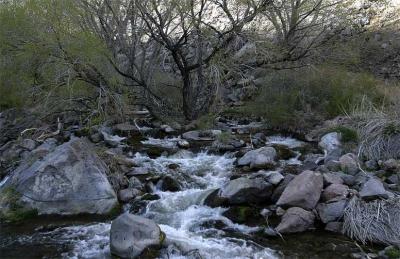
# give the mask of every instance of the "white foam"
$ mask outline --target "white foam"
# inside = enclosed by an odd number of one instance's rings
[[[6,183],[9,178],[9,176],[5,176],[4,178],[0,183],[0,187],[1,187]]]
[[[107,258],[111,258],[109,247],[109,235],[111,224],[109,223],[98,223],[89,225],[66,227],[57,229],[51,234],[58,235],[57,240],[65,240],[66,243],[70,243],[73,245],[73,249],[68,253],[63,254],[64,258]]]

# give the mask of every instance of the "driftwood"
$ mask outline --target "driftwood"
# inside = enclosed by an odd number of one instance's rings
[[[53,132],[45,133],[47,132],[42,132],[36,139],[36,141],[41,142],[43,142],[45,139],[53,137],[58,135],[61,133],[62,127],[63,126],[58,117],[57,120],[57,130]],[[36,134],[34,133],[34,135],[39,134],[40,130],[41,131],[45,129],[35,128],[28,128],[24,130],[20,133],[21,138],[22,137],[25,137],[23,136],[31,132],[37,132]]]
[[[398,197],[386,200],[376,200],[369,202],[364,201],[357,197],[353,197],[350,201],[344,213],[344,219],[343,232],[353,239],[355,239],[365,244],[368,242],[378,243],[388,245],[394,245],[400,247],[400,198]]]

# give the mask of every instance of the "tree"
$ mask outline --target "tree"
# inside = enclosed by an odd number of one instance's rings
[[[213,59],[219,54],[228,49],[247,24],[254,20],[259,13],[263,12],[270,3],[270,0],[237,0],[233,1],[223,0],[149,0],[145,1],[133,0],[121,0],[117,1],[104,0],[100,1],[81,1],[87,11],[85,25],[104,39],[114,56],[110,60],[118,73],[125,78],[125,84],[134,87],[139,87],[143,90],[148,101],[147,106],[154,112],[165,112],[173,109],[176,103],[169,103],[166,99],[159,95],[156,88],[161,86],[153,81],[153,75],[157,73],[166,73],[179,78],[179,84],[175,86],[181,94],[181,109],[186,120],[191,121],[207,111],[212,103],[218,83],[217,79],[220,72],[213,64]]]

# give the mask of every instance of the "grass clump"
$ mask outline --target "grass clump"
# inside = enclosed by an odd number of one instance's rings
[[[400,257],[400,249],[396,248],[392,246],[387,249],[385,249],[385,255],[390,259],[399,259]]]
[[[229,143],[232,139],[232,135],[228,132],[221,132],[223,133],[219,134],[216,136],[216,140],[220,142],[221,143],[225,144],[229,144]]]
[[[354,107],[350,114],[351,118],[356,122],[359,139],[359,152],[365,159],[372,159],[377,161],[382,159],[384,160],[393,158],[395,159],[400,158],[400,118],[397,112],[393,112],[387,107],[383,107],[377,108],[372,102],[365,98],[358,106]]]

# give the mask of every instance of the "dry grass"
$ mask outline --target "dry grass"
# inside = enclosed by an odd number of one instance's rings
[[[344,221],[343,230],[350,238],[355,239],[365,244],[369,242],[379,243],[387,245],[394,245],[400,247],[400,198],[397,198],[389,200],[377,200],[370,202],[366,202],[356,197],[354,197],[349,203],[344,214]]]
[[[354,106],[349,115],[356,123],[359,140],[359,155],[367,159],[379,160],[381,159],[400,158],[400,117],[396,110],[392,105],[379,107],[374,106],[367,98],[364,98],[358,105]]]

